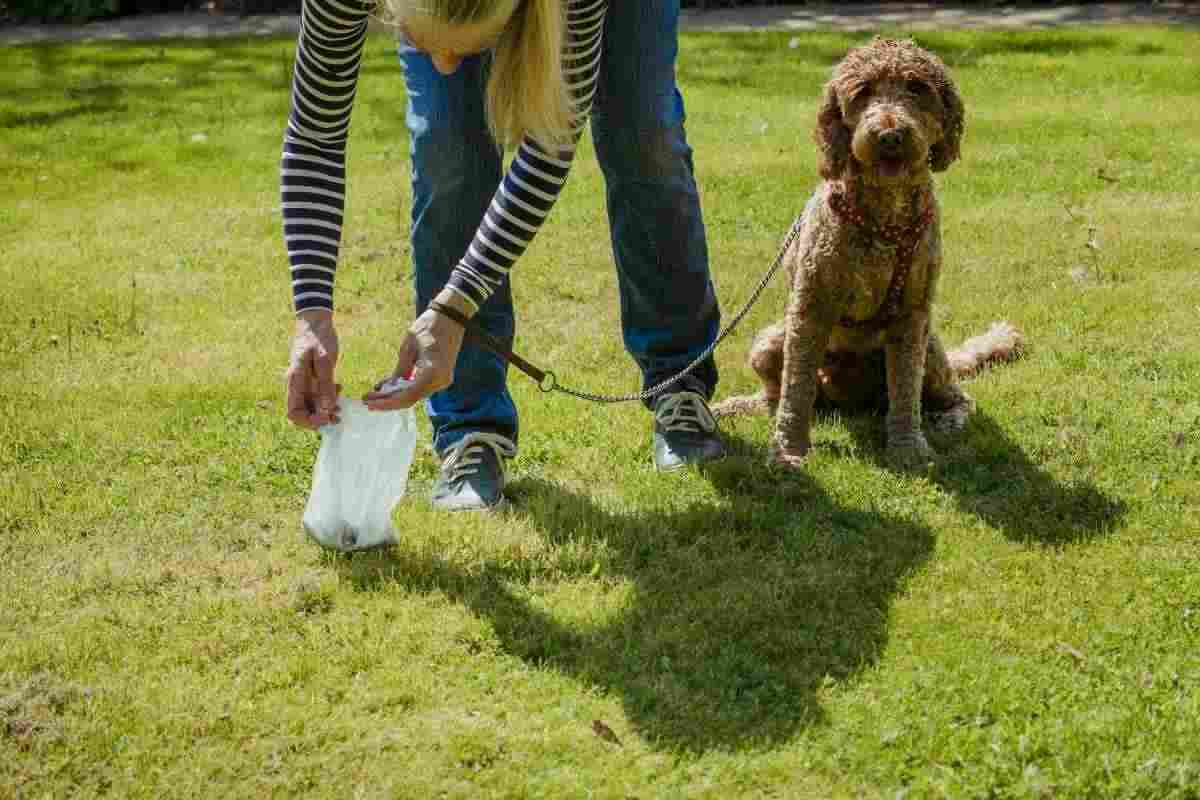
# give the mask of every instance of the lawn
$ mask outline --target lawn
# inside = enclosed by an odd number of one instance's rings
[[[724,424],[734,455],[713,469],[661,476],[650,468],[650,416],[637,405],[589,405],[511,377],[524,425],[508,514],[447,517],[424,500],[437,467],[423,431],[410,494],[396,513],[403,544],[384,552],[336,558],[306,541],[299,525],[318,439],[285,423],[281,392],[291,319],[276,188],[292,43],[284,40],[14,47],[0,49],[0,584],[0,797],[502,797],[691,798],[778,797],[1200,798],[1200,214],[1200,157],[1193,29],[1106,28],[1034,33],[948,32],[917,37],[951,64],[969,111],[962,161],[940,177],[946,260],[935,318],[950,342],[1008,318],[1028,334],[1029,358],[971,381],[979,410],[962,436],[937,440],[938,469],[916,477],[885,467],[879,417],[822,417],[807,471],[783,476],[765,467],[766,418]],[[679,61],[717,285],[727,319],[743,305],[815,182],[812,118],[829,67],[861,37],[830,33],[686,34]],[[351,139],[349,204],[338,292],[342,383],[357,394],[387,371],[410,313],[408,160],[402,82],[386,35],[370,40]],[[517,350],[570,385],[613,394],[639,388],[621,344],[601,176],[587,144],[551,221],[513,274],[521,323]],[[755,387],[744,353],[755,330],[781,316],[786,286],[778,277],[718,354],[724,396]]]

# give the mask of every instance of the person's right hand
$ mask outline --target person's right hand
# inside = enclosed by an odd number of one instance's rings
[[[296,322],[288,370],[286,374],[287,416],[292,423],[300,427],[315,430],[330,422],[338,423],[337,398],[340,387],[335,384],[334,375],[338,354],[338,339],[331,312],[326,310],[309,310],[301,313]]]
[[[374,411],[385,411],[410,407],[435,392],[452,385],[455,368],[465,332],[461,324],[432,309],[426,309],[411,325],[402,340],[396,365],[389,377],[377,383],[373,389],[363,397],[368,409]],[[473,312],[461,296],[445,288],[435,299],[469,317]],[[395,378],[405,379],[408,383],[404,389],[384,391],[385,385]]]

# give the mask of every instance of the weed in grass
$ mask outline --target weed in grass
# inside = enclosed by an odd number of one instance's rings
[[[1073,211],[1070,205],[1063,206],[1071,220],[1077,224],[1086,225],[1086,239],[1083,245],[1088,254],[1090,268],[1081,266],[1071,269],[1071,276],[1077,281],[1084,281],[1090,279],[1099,284],[1119,280],[1119,275],[1114,271],[1105,272],[1102,265],[1101,245],[1098,236],[1098,226],[1094,223],[1084,219]]]

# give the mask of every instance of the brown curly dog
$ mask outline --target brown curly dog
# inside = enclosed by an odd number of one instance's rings
[[[840,407],[885,406],[888,459],[903,467],[927,464],[934,455],[921,429],[922,404],[936,430],[961,430],[975,404],[956,382],[989,362],[1015,357],[1023,347],[1020,333],[1004,322],[948,354],[931,328],[930,310],[942,261],[939,212],[931,173],[945,170],[959,157],[965,108],[943,62],[912,42],[878,39],[852,51],[837,65],[827,86],[814,134],[821,153],[820,174],[824,179],[798,219],[796,236],[784,256],[791,282],[785,320],[762,331],[751,346],[749,362],[765,386],[758,396],[730,398],[713,408],[717,416],[756,412],[776,412],[771,460],[785,466],[797,467],[809,451],[812,412],[818,400]]]

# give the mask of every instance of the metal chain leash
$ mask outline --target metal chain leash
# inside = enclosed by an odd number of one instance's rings
[[[717,347],[738,325],[757,301],[782,263],[787,252],[799,234],[803,215],[796,218],[771,266],[762,278],[743,307],[719,333],[713,342],[688,365],[679,372],[641,392],[622,395],[609,395],[593,393],[560,385],[553,371],[545,371],[543,379],[539,381],[539,388],[544,392],[554,391],[583,400],[603,404],[610,404],[645,400],[658,394],[681,380],[711,356]]]

